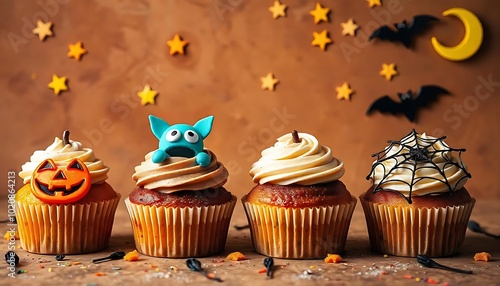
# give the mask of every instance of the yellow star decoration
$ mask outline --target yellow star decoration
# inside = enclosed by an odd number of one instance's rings
[[[325,51],[327,44],[332,43],[332,40],[328,37],[328,33],[327,30],[323,30],[321,33],[313,32],[313,41],[310,43],[314,46],[319,46],[321,50]]]
[[[52,77],[52,81],[48,84],[48,87],[54,90],[54,94],[57,95],[62,91],[64,91],[68,89],[66,82],[67,78],[65,77],[58,77],[58,76],[54,74]]]
[[[273,18],[276,19],[280,17],[286,17],[286,13],[285,11],[287,7],[285,4],[281,4],[279,0],[275,0],[274,3],[274,5],[270,7],[269,8],[268,10],[273,14]]]
[[[380,75],[385,77],[388,81],[391,81],[393,76],[398,75],[398,72],[396,71],[396,67],[394,63],[390,64],[382,64],[382,69],[379,73]]]
[[[354,23],[353,19],[351,18],[346,22],[341,24],[343,30],[342,31],[342,35],[347,36],[345,35],[355,36],[356,32],[356,31],[359,27],[358,25]]]
[[[382,6],[381,1],[382,0],[367,0],[368,3],[369,1],[369,7],[372,8],[375,6]]]
[[[142,105],[151,104],[155,104],[155,97],[157,96],[158,92],[154,90],[153,91],[149,85],[146,85],[143,90],[137,93],[137,94],[141,99],[141,103]]]
[[[274,77],[272,73],[268,73],[266,77],[261,77],[261,89],[265,90],[266,89],[271,90],[269,91],[274,91],[275,87],[275,85],[280,81]]]
[[[317,24],[321,21],[329,22],[328,16],[328,14],[330,10],[329,8],[325,8],[320,5],[322,4],[316,3],[315,9],[308,13],[314,17],[314,23]]]
[[[181,39],[181,37],[177,34],[175,34],[173,39],[167,41],[167,44],[170,48],[170,55],[173,55],[177,53],[184,55],[184,49],[188,42]]]
[[[72,57],[79,61],[81,59],[82,55],[87,53],[87,50],[83,48],[82,43],[81,41],[76,42],[78,43],[68,45],[69,50],[68,54],[67,54],[69,58],[73,58]]]
[[[33,29],[33,33],[38,35],[38,36],[41,42],[42,41],[48,36],[52,36],[53,34],[51,29],[52,27],[52,22],[49,22],[45,23],[41,20],[37,20],[37,27]]]
[[[337,99],[339,100],[343,99],[348,100],[350,100],[350,96],[353,92],[354,91],[350,88],[348,83],[346,82],[345,81],[341,87],[336,87],[337,95]]]

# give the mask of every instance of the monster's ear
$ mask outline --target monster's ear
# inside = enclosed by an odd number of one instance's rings
[[[160,139],[164,132],[170,125],[166,122],[160,118],[156,117],[152,115],[149,115],[149,119],[150,125],[152,132],[158,140],[159,139]]]
[[[204,139],[208,136],[211,131],[214,118],[215,117],[211,115],[202,119],[195,123],[193,127],[200,133],[203,139]]]

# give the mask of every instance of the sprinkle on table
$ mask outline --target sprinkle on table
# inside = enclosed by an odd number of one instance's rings
[[[394,63],[388,64],[384,64],[386,63],[382,64],[382,70],[378,73],[382,76],[386,78],[386,80],[391,81],[394,76],[398,75],[398,73],[396,70],[396,66]]]
[[[372,8],[376,6],[382,6],[381,0],[367,0],[368,4],[369,2],[369,7]]]
[[[150,85],[146,85],[143,90],[137,93],[137,94],[141,99],[141,103],[143,106],[147,104],[155,104],[155,98],[158,94],[158,92],[152,89],[151,89]]]
[[[328,254],[326,258],[323,260],[327,263],[340,263],[342,260],[341,256],[337,254]]]
[[[134,250],[132,251],[127,253],[123,258],[125,261],[138,261],[139,259],[139,255],[137,251],[138,250]]]
[[[356,35],[356,30],[360,27],[356,24],[355,24],[353,19],[351,18],[346,22],[341,24],[343,30],[342,31],[342,35],[345,36],[347,35],[354,36]]]
[[[474,260],[477,261],[483,261],[487,262],[491,260],[491,254],[486,252],[479,252],[481,253],[476,253],[474,256]]]
[[[228,260],[236,261],[247,260],[247,257],[243,254],[240,252],[232,252],[225,258]]]
[[[6,231],[5,236],[4,234],[4,238],[7,240],[10,240],[13,233],[15,235],[13,235],[15,239],[15,240],[19,240],[19,235],[17,230],[15,231]]]
[[[97,276],[104,276],[107,275],[103,272],[95,272],[94,275]]]

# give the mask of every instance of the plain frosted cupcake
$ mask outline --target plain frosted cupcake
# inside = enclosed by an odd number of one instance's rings
[[[120,197],[106,181],[109,169],[101,161],[95,157],[92,149],[82,147],[80,142],[69,140],[69,132],[65,132],[64,140],[56,138],[52,144],[44,150],[35,151],[28,162],[22,166],[22,170],[19,174],[25,184],[16,194],[16,215],[19,231],[21,246],[29,252],[44,254],[74,254],[94,252],[101,250],[108,246],[115,213]]]
[[[250,226],[252,239],[256,252],[268,256],[281,258],[302,259],[324,258],[328,253],[341,253],[344,249],[352,214],[356,204],[356,198],[352,196],[340,180],[345,171],[343,166],[343,162],[333,156],[330,148],[320,145],[315,137],[306,133],[295,133],[281,136],[275,145],[262,151],[262,157],[252,165],[250,172],[256,185],[242,200]]]
[[[143,162],[135,168],[133,178],[136,182],[136,187],[125,201],[130,216],[136,247],[139,252],[150,256],[175,258],[208,256],[224,251],[231,216],[237,199],[223,187],[228,177],[228,172],[212,151],[203,148],[202,140],[207,136],[211,128],[211,122],[204,128],[199,125],[190,126],[185,124],[169,125],[165,122],[160,121],[165,130],[155,134],[160,141],[160,149],[147,153]],[[164,160],[158,163],[154,163],[155,153],[166,152],[165,157],[157,160]],[[166,145],[162,145],[161,138],[168,138]],[[161,119],[155,118],[156,122]],[[151,120],[153,129],[154,124]]]
[[[360,198],[365,214],[371,245],[373,249],[379,252],[393,255],[414,257],[420,254],[436,257],[448,256],[458,253],[464,240],[467,224],[475,202],[470,196],[464,185],[470,176],[460,156],[465,149],[455,149],[448,147],[444,141],[445,137],[437,138],[418,133],[414,130],[399,141],[389,141],[390,145],[380,152],[376,154],[377,158],[367,179],[371,179],[373,184],[366,193],[362,194]],[[454,156],[453,152],[457,153],[458,157]]]

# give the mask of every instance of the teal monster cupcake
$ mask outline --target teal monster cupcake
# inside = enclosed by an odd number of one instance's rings
[[[228,177],[227,169],[217,159],[214,153],[204,147],[203,141],[211,131],[213,116],[202,119],[193,126],[185,124],[170,125],[158,117],[150,116],[150,123],[153,133],[159,140],[159,148],[146,154],[144,161],[136,167],[133,178],[136,182],[136,187],[125,201],[129,213],[137,251],[150,256],[176,258],[209,256],[224,251],[230,221],[237,198],[223,187]]]

